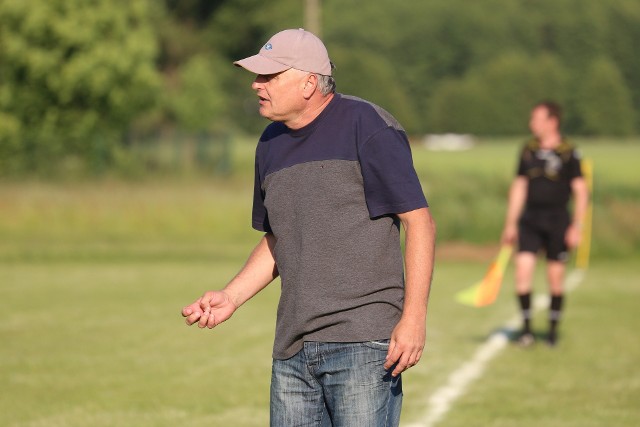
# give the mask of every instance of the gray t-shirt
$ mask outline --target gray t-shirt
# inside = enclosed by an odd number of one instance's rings
[[[391,115],[377,106],[357,98],[336,94],[324,111],[311,123],[302,129],[291,130],[277,121],[266,128],[256,149],[256,170],[252,227],[275,235],[275,257],[282,284],[273,354],[274,359],[287,359],[300,351],[303,341],[340,342],[359,342],[389,338],[401,315],[404,293],[403,261],[401,252],[398,214],[428,206],[413,166],[410,148],[405,132]]]

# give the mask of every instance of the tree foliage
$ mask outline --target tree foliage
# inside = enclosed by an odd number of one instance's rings
[[[115,2],[108,0],[33,0],[26,2],[19,0],[3,0],[0,4],[0,112],[0,158],[5,168],[47,168],[63,155],[91,156],[92,150],[102,150],[102,143],[96,141],[121,134],[131,120],[154,103],[159,91],[159,77],[154,65],[154,59],[157,54],[156,39],[149,22],[151,16],[148,2],[144,0],[122,0]]]
[[[438,87],[432,98],[428,119],[429,127],[436,132],[455,132],[491,135],[509,135],[526,133],[526,120],[532,105],[551,96],[562,103],[566,103],[567,93],[568,74],[564,67],[552,56],[544,55],[537,57],[532,57],[516,52],[512,52],[503,55],[488,63],[471,71],[461,79],[452,79]]]
[[[582,120],[581,129],[585,134],[594,135],[628,136],[634,131],[631,98],[630,93],[619,70],[613,62],[605,58],[600,58],[593,61],[587,68],[579,83],[576,93],[575,109]]]
[[[171,128],[200,133],[219,130],[260,132],[265,122],[257,113],[255,96],[249,86],[254,76],[231,66],[232,61],[255,53],[270,35],[284,28],[303,27],[305,1],[215,0],[0,0],[0,173],[41,168],[54,163],[50,160],[72,155],[85,160],[125,143],[121,136]],[[635,53],[640,34],[640,3],[636,0],[484,0],[478,3],[464,0],[402,1],[325,0],[322,4],[322,34],[336,67],[338,90],[376,102],[396,116],[410,133],[465,132],[486,135],[525,133],[529,107],[540,99],[555,99],[566,107],[565,131],[572,134],[605,135],[629,135],[640,131],[640,56]]]
[[[577,107],[574,93],[582,89],[579,82],[595,58],[606,57],[622,74],[622,84],[631,94],[631,105],[622,102],[619,108],[625,111],[615,115],[609,128],[626,129],[625,133],[638,131],[640,120],[640,79],[639,56],[632,53],[632,47],[640,35],[640,3],[629,0],[613,0],[609,2],[574,0],[505,1],[495,0],[472,2],[461,0],[439,0],[427,2],[381,0],[361,13],[358,0],[325,3],[332,19],[326,22],[329,50],[346,45],[354,51],[365,49],[377,52],[377,64],[371,64],[372,70],[390,63],[397,84],[411,95],[410,104],[418,115],[417,126],[409,126],[412,132],[473,132],[487,135],[526,132],[527,113],[532,103],[544,99],[554,99],[564,104],[570,117],[565,130],[571,133],[604,134],[605,128],[597,126],[588,131],[584,126],[586,118],[581,116],[585,106]],[[630,131],[627,118],[633,117]],[[386,106],[393,112],[398,105]],[[376,91],[389,89],[376,87]],[[626,123],[613,124],[619,120]]]

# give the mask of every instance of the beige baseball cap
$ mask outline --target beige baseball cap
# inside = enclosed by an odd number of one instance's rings
[[[326,48],[321,40],[311,33],[301,28],[284,30],[272,36],[256,55],[233,62],[237,66],[242,67],[256,74],[264,75],[273,74],[293,68],[303,71],[325,75],[332,75],[331,65]]]

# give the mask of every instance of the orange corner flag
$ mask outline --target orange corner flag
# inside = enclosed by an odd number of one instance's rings
[[[475,307],[482,307],[490,304],[495,301],[500,290],[504,275],[507,266],[513,250],[512,245],[503,245],[497,257],[490,265],[483,279],[470,287],[460,291],[456,295],[456,300],[463,304]]]

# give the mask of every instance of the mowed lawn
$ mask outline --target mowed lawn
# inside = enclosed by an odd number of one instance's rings
[[[3,343],[0,349],[0,426],[171,426],[187,424],[195,426],[263,426],[268,424],[268,393],[271,345],[278,292],[277,282],[241,309],[228,323],[213,331],[186,327],[179,314],[180,307],[212,286],[217,286],[233,274],[240,263],[211,261],[18,262],[3,264],[0,270],[0,335]],[[639,426],[640,383],[637,302],[640,295],[637,266],[631,262],[594,263],[583,284],[569,296],[560,345],[554,350],[541,345],[526,351],[511,345],[489,364],[484,374],[454,406],[442,426]],[[473,354],[486,337],[514,314],[512,292],[507,286],[496,305],[479,310],[454,303],[453,294],[474,281],[484,270],[483,263],[441,261],[437,268],[428,322],[428,347],[422,362],[405,375],[404,423],[416,422],[424,416],[430,394],[445,383],[448,375]],[[540,311],[535,323],[542,332],[546,313]]]
[[[560,331],[560,340],[557,348],[550,348],[540,341],[533,348],[523,349],[514,344],[509,345],[486,365],[483,375],[470,385],[438,426],[447,427],[476,426],[509,427],[523,426],[586,427],[640,425],[640,371],[636,368],[640,356],[640,341],[637,336],[640,320],[637,315],[640,292],[640,274],[636,262],[596,262],[592,264],[580,285],[567,296],[565,314]],[[442,289],[447,287],[458,288],[457,284],[449,282],[451,273],[447,267],[444,280],[436,290],[431,320],[432,333],[452,335],[438,342],[433,335],[431,356],[450,357],[459,361],[461,348],[467,358],[471,353],[466,346],[474,340],[477,345],[489,331],[497,329],[516,314],[512,274],[507,277],[497,305],[481,309],[468,309],[464,313],[449,305],[451,290]],[[404,421],[416,421],[426,416],[415,395],[408,395]],[[544,334],[547,329],[547,310],[540,310],[534,317],[535,334]],[[538,271],[535,290],[537,294],[546,292],[542,271]],[[487,321],[487,317],[496,318],[496,312],[509,311],[503,322]],[[424,383],[432,380],[425,374]],[[470,266],[457,265],[465,270]]]
[[[166,181],[129,184],[118,182],[50,184],[34,183],[0,183],[0,426],[28,427],[85,426],[268,426],[268,395],[272,344],[279,285],[277,281],[240,309],[229,322],[212,331],[185,326],[179,310],[206,290],[223,286],[240,268],[260,234],[250,229],[251,170],[227,180]],[[485,372],[455,404],[439,426],[640,426],[639,316],[640,272],[637,255],[622,258],[602,257],[593,259],[583,283],[568,297],[560,344],[555,350],[539,345],[527,351],[510,345],[488,364]],[[454,302],[455,293],[480,279],[498,246],[492,245],[467,249],[441,240],[428,319],[428,345],[422,362],[404,376],[405,399],[403,424],[417,423],[425,417],[430,395],[447,382],[448,376],[470,358],[486,338],[516,314],[511,269],[496,304],[476,310]],[[507,187],[516,150],[492,144],[474,154],[430,153],[418,148],[413,155],[438,219],[446,231],[452,217],[463,225],[469,204],[478,209],[477,220],[489,216],[487,226],[501,222],[504,213],[496,195],[491,203],[470,199],[477,189],[452,180],[469,172],[490,175],[498,188],[490,190],[497,195]],[[624,167],[612,168],[608,179],[631,183],[635,149],[623,148],[620,163],[610,156],[609,163]],[[534,326],[544,332],[546,311],[538,312]],[[244,146],[243,169],[251,169],[250,148]],[[535,290],[545,292],[543,276],[539,271]],[[602,162],[609,150],[589,146],[591,152],[602,153]]]

